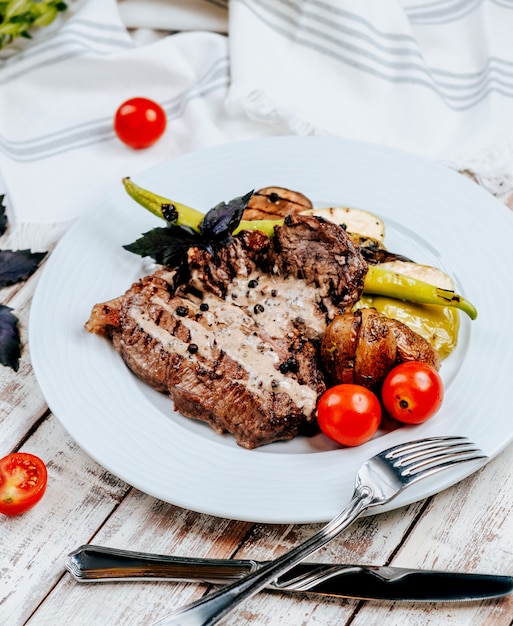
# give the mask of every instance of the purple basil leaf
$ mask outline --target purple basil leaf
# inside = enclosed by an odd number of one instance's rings
[[[19,250],[15,251],[9,250],[4,250],[0,252],[0,287],[15,284],[28,278],[37,268],[47,253],[32,252],[29,250]]]
[[[12,309],[4,305],[0,305],[0,364],[12,368],[14,371],[18,371],[19,365],[19,359],[21,355],[20,338],[18,327],[18,318],[12,313]]]
[[[0,195],[0,236],[4,234],[6,232],[7,226],[7,217],[5,211],[6,210],[5,206],[3,202],[5,197],[4,195]]]
[[[229,237],[239,224],[242,218],[243,212],[253,194],[253,190],[243,196],[234,198],[228,203],[220,203],[208,212],[203,219],[200,226],[201,232],[205,239],[212,242],[221,242]]]

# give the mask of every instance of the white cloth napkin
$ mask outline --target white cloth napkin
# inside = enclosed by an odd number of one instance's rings
[[[126,30],[115,0],[88,0],[73,4],[56,31],[3,62],[0,71],[0,169],[8,196],[7,205],[12,223],[66,221],[75,219],[98,199],[115,188],[123,176],[133,176],[159,162],[208,145],[272,132],[272,127],[252,122],[246,117],[227,115],[224,108],[229,78],[229,61],[226,35],[203,31],[183,32],[138,46]],[[112,121],[116,110],[123,101],[133,96],[144,96],[159,102],[167,113],[168,125],[164,137],[147,150],[132,150],[120,142],[114,134]],[[172,20],[168,11],[169,22],[162,23],[162,28],[170,28]],[[204,13],[199,13],[198,25],[204,23]],[[209,2],[195,2],[195,9]]]
[[[231,0],[230,5],[230,36],[231,86],[228,104],[233,113],[244,111],[254,119],[282,121],[293,133],[325,133],[393,146],[475,172],[493,193],[511,192],[513,187],[513,2],[490,0],[364,0]]]
[[[71,0],[70,9],[50,28],[0,62],[0,175],[4,181],[11,218],[18,223],[73,220],[114,187],[122,176],[133,176],[158,162],[215,143],[279,133],[321,133],[386,144],[474,172],[481,182],[500,197],[513,190],[513,2],[489,0],[386,0],[146,0]],[[112,129],[113,114],[124,99],[142,95],[160,102],[168,114],[168,130],[159,142],[147,150],[133,151],[119,142]]]
[[[179,31],[209,31],[227,33],[228,29],[228,0],[118,0],[120,13],[123,22],[127,28],[136,29],[142,28],[160,31],[174,32]]]

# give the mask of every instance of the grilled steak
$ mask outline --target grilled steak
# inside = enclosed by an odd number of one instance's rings
[[[319,355],[319,342],[329,321],[352,305],[360,297],[367,266],[359,252],[340,226],[316,218],[295,215],[287,217],[272,239],[259,232],[243,231],[214,255],[202,249],[190,248],[188,258],[190,277],[185,284],[174,287],[174,271],[163,268],[135,283],[126,293],[115,299],[95,306],[86,325],[88,331],[107,337],[131,370],[153,388],[169,394],[177,410],[185,416],[207,422],[217,433],[230,432],[239,445],[248,449],[276,441],[290,439],[306,431],[315,420],[316,401],[325,386]]]

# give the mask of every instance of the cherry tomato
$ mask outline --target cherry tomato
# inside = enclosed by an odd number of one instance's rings
[[[11,516],[20,514],[31,508],[41,500],[46,489],[47,481],[47,470],[43,461],[38,457],[28,453],[18,452],[6,456],[0,460],[0,513]]]
[[[437,371],[426,363],[415,361],[402,363],[391,370],[385,379],[382,388],[382,400],[384,406],[390,415],[399,421],[410,424],[419,424],[430,418],[440,409],[444,394],[443,383]]]
[[[320,396],[317,408],[317,420],[322,432],[337,443],[347,446],[357,446],[371,439],[379,427],[381,419],[381,406],[379,400],[373,392],[362,386],[354,384],[341,384],[330,388]]]
[[[135,149],[141,149],[146,148],[154,144],[163,134],[166,128],[167,120],[165,112],[160,105],[153,101],[145,98],[137,97],[128,100],[121,104],[116,113],[114,119],[114,129],[119,139],[129,146]]]

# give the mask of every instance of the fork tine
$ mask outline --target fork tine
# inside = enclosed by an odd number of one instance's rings
[[[454,446],[467,444],[471,444],[468,438],[460,436],[441,436],[437,437],[434,437],[411,441],[394,447],[388,450],[384,451],[383,456],[388,459],[392,459],[403,456],[408,453],[420,453],[427,449],[430,450],[441,448],[446,448],[449,446]]]
[[[393,464],[395,468],[399,470],[402,476],[410,478],[414,477],[421,478],[462,462],[474,461],[487,459],[483,452],[465,437],[458,436],[454,437],[437,437],[414,441],[396,447],[384,452],[383,457]]]
[[[455,452],[474,451],[481,452],[473,443],[467,440],[461,440],[454,443],[438,442],[417,447],[413,450],[409,450],[398,455],[387,457],[390,459],[395,459],[394,464],[397,466],[405,466],[414,462],[433,457],[442,455],[451,454]]]
[[[436,454],[434,453],[412,461],[401,469],[401,474],[405,476],[422,476],[442,470],[456,464],[471,461],[484,460],[488,458],[482,451],[474,447],[475,448],[456,450],[448,450]]]

